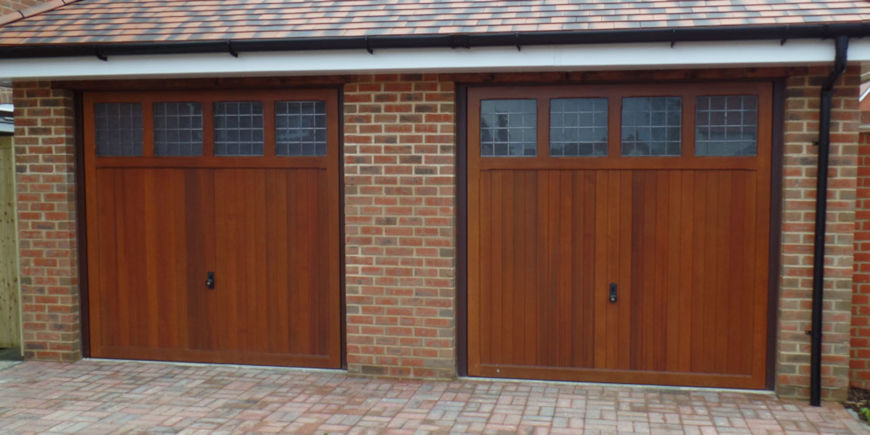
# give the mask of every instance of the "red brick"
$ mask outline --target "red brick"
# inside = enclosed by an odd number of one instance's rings
[[[453,323],[452,298],[443,298],[444,291],[451,295],[454,289],[451,281],[426,282],[420,277],[453,275],[453,261],[430,263],[424,260],[433,253],[422,247],[430,239],[443,239],[452,248],[454,230],[453,190],[443,192],[429,184],[455,185],[455,178],[441,175],[454,164],[455,137],[442,134],[444,125],[453,126],[453,112],[437,112],[438,106],[427,103],[424,108],[426,124],[418,106],[430,94],[437,101],[454,101],[453,86],[446,86],[434,75],[430,77],[385,75],[375,77],[375,82],[352,82],[345,86],[345,113],[357,113],[374,109],[363,107],[370,100],[384,102],[383,113],[370,117],[351,116],[345,119],[345,143],[363,143],[358,136],[367,135],[366,143],[384,144],[384,146],[351,148],[346,146],[345,184],[357,186],[357,191],[346,191],[345,204],[374,204],[371,208],[348,209],[345,213],[346,246],[348,250],[347,264],[361,264],[368,260],[381,267],[363,267],[347,273],[347,295],[370,294],[375,298],[347,298],[348,310],[361,314],[348,317],[348,343],[354,343],[366,336],[381,344],[387,344],[388,358],[378,354],[384,351],[381,347],[348,347],[348,370],[354,373],[377,373],[389,376],[423,376],[431,378],[447,378],[456,376],[452,369],[431,369],[423,367],[454,367],[454,340],[446,340],[430,347],[416,336],[453,336]],[[372,164],[379,167],[381,175],[360,180],[348,174],[371,172]],[[429,311],[418,311],[413,306],[439,306]],[[422,134],[431,134],[433,146],[421,145],[427,138]],[[371,324],[387,326],[374,330],[359,327]],[[440,217],[438,221],[426,222],[424,216]],[[423,200],[424,194],[434,199],[430,204]],[[356,234],[368,234],[376,237],[362,238]],[[358,92],[372,96],[357,96]]]
[[[25,352],[27,358],[68,361],[80,358],[79,294],[77,274],[77,243],[75,230],[76,206],[74,193],[74,138],[70,126],[74,124],[71,92],[52,88],[48,82],[24,82],[15,81],[13,85],[15,89],[16,125],[41,126],[18,129],[14,141],[19,170],[16,176],[18,195],[19,238],[22,248],[19,253],[22,281],[33,283],[21,287],[22,300],[31,302],[23,304],[22,320]],[[62,126],[60,130],[49,126]]]

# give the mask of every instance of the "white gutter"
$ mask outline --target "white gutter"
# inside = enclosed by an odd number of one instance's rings
[[[107,62],[94,57],[21,58],[0,60],[0,79],[75,79],[176,77],[230,75],[243,76],[349,74],[381,72],[462,72],[639,69],[711,68],[829,64],[834,56],[834,43],[830,40],[794,39],[782,44],[780,40],[746,41],[678,42],[672,47],[670,43],[640,43],[526,46],[519,50],[515,47],[433,48],[405,49],[376,49],[372,55],[364,50],[327,50],[280,52],[240,52],[238,58],[222,53],[110,56]],[[850,40],[849,61],[870,61],[870,38]]]

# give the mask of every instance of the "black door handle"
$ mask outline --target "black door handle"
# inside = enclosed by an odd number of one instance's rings
[[[610,283],[609,288],[609,302],[612,303],[616,303],[618,298],[618,294],[617,285],[616,283]]]
[[[214,272],[209,271],[207,274],[207,279],[205,282],[205,286],[209,289],[214,289],[215,285]]]

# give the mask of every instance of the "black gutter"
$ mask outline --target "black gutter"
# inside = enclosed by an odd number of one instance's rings
[[[811,346],[811,369],[810,402],[811,406],[820,406],[821,394],[822,333],[823,327],[822,320],[823,302],[826,218],[830,139],[830,130],[833,90],[835,82],[839,79],[846,67],[847,63],[848,36],[841,35],[836,37],[836,54],[833,69],[821,87],[821,95],[819,129],[815,220],[814,249],[814,266],[812,301]]]
[[[0,45],[0,58],[24,58],[78,56],[96,56],[104,60],[109,56],[124,55],[199,53],[211,53],[224,52],[230,54],[255,51],[285,51],[347,49],[364,49],[372,52],[377,49],[439,47],[464,48],[494,46],[513,46],[544,45],[610,43],[711,41],[772,39],[784,42],[789,39],[822,38],[833,38],[838,36],[861,37],[870,35],[870,23],[866,22],[847,23],[755,26],[711,27],[585,31],[486,33],[435,35],[375,35],[355,37],[301,38],[256,40],[220,40],[189,42],[102,43],[96,44],[71,43],[67,44]]]

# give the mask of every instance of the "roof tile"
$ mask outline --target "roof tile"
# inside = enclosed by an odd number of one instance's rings
[[[0,17],[0,45],[115,43],[140,43],[170,41],[203,41],[229,39],[277,39],[415,34],[420,35],[499,32],[574,31],[605,29],[617,30],[719,26],[756,26],[782,24],[851,22],[870,22],[870,0],[807,0],[605,0],[592,2],[587,0],[343,0],[199,0],[185,1],[163,0],[51,0],[35,9],[16,14]]]

